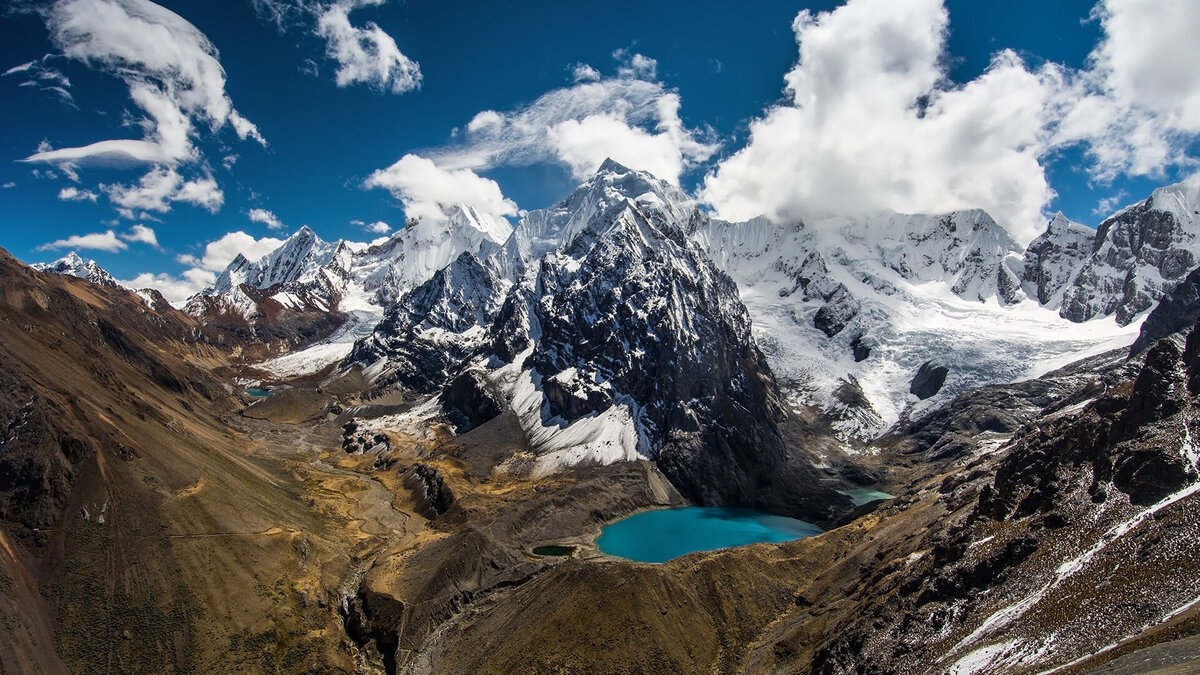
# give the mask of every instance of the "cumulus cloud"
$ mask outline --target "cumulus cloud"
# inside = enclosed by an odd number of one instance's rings
[[[53,43],[62,53],[57,58],[68,58],[119,78],[127,88],[130,99],[143,115],[136,123],[143,131],[140,139],[108,139],[82,146],[53,149],[47,143],[23,161],[56,165],[62,171],[90,165],[153,165],[137,185],[107,187],[106,192],[126,202],[114,201],[120,211],[129,212],[129,202],[152,201],[152,206],[138,207],[165,212],[173,201],[189,202],[214,211],[224,200],[193,141],[203,131],[215,133],[228,126],[239,139],[266,143],[256,126],[236,110],[225,90],[226,76],[215,48],[203,33],[177,14],[147,0],[59,0],[42,10]],[[183,179],[178,172],[183,166],[201,166],[199,178]],[[174,190],[167,189],[167,184],[179,178]]]
[[[363,225],[364,229],[374,234],[385,235],[391,231],[391,226],[387,223],[383,221],[376,221],[371,223]]]
[[[751,123],[749,144],[722,162],[706,179],[699,196],[713,205],[722,217],[741,220],[763,213],[781,220],[822,212],[850,213],[871,210],[934,212],[973,207],[985,208],[1019,238],[1029,240],[1043,222],[1042,207],[1054,196],[1038,160],[1048,149],[1045,113],[1061,82],[1061,71],[1051,64],[1032,71],[1011,50],[998,53],[985,73],[965,86],[946,86],[941,68],[948,16],[940,0],[853,0],[834,11],[815,15],[802,10],[793,24],[799,46],[799,63],[784,77],[789,100]]]
[[[601,75],[599,71],[590,65],[582,63],[577,63],[573,69],[573,78],[575,82],[589,82],[601,80]]]
[[[1121,174],[1161,176],[1164,168],[1172,166],[1196,166],[1195,158],[1187,156],[1187,148],[1200,132],[1200,70],[1194,65],[1200,62],[1200,42],[1194,38],[1200,29],[1200,5],[1190,0],[1106,0],[1095,7],[1093,18],[1100,20],[1104,35],[1091,56],[1092,69],[1080,75],[1071,94],[1072,103],[1058,130],[1057,143],[1086,142],[1095,178],[1109,180]]]
[[[679,115],[680,97],[655,79],[656,62],[648,57],[619,50],[613,55],[619,59],[618,76],[604,78],[592,67],[581,64],[574,69],[575,84],[546,93],[528,105],[504,113],[488,109],[475,115],[458,142],[427,153],[440,168],[482,170],[503,166],[522,166],[551,161],[565,165],[578,180],[588,177],[608,156],[632,168],[650,171],[662,179],[677,183],[682,172],[708,159],[718,147],[705,134],[685,127]]]
[[[151,288],[160,292],[168,302],[177,307],[182,307],[188,299],[214,282],[216,278],[216,273],[198,269],[188,269],[178,276],[162,273],[158,274],[142,273],[131,279],[118,282],[125,287],[138,289]]]
[[[251,260],[256,260],[271,252],[283,244],[283,240],[270,237],[256,238],[242,231],[234,231],[206,244],[202,256],[182,255],[178,257],[179,262],[189,265],[195,268],[211,272],[221,272],[239,253]]]
[[[38,246],[37,250],[42,251],[56,249],[82,249],[99,250],[114,253],[128,249],[128,245],[118,237],[112,229],[105,232],[80,235],[74,235]]]
[[[517,205],[504,197],[496,181],[479,176],[470,169],[442,169],[429,159],[408,153],[388,168],[375,171],[365,182],[365,187],[386,189],[402,202],[407,219],[444,219],[443,205],[465,203],[482,212],[500,218],[517,214]]]
[[[871,210],[933,212],[972,207],[984,207],[1019,240],[1027,241],[1044,226],[1045,208],[1056,195],[1046,179],[1045,166],[1061,148],[1083,143],[1091,160],[1091,175],[1103,181],[1121,174],[1155,175],[1167,167],[1193,164],[1185,149],[1200,131],[1200,72],[1191,65],[1200,60],[1200,44],[1191,38],[1200,27],[1200,6],[1188,0],[1104,0],[1095,11],[1105,30],[1086,71],[1077,72],[1052,63],[1033,68],[1012,51],[998,52],[983,75],[962,85],[949,82],[943,69],[948,15],[941,0],[851,0],[833,12],[800,12],[793,25],[799,47],[799,61],[785,76],[787,100],[751,123],[749,143],[711,170],[698,194],[724,217],[739,220],[763,213],[781,221],[825,212],[850,213]]]
[[[58,195],[58,199],[64,201],[85,201],[96,202],[98,198],[98,194],[90,190],[81,190],[73,186],[69,186],[61,189]]]
[[[284,228],[284,224],[280,220],[274,213],[266,209],[258,208],[249,209],[248,216],[249,220],[267,225],[268,229],[279,230]]]
[[[281,32],[312,22],[314,34],[326,41],[326,57],[336,63],[335,80],[339,87],[363,84],[379,91],[401,94],[420,88],[423,77],[418,63],[401,52],[394,38],[372,21],[367,21],[360,26],[350,23],[350,13],[357,9],[385,4],[387,0],[337,0],[329,3],[316,0],[251,0],[252,5],[261,17],[275,24]],[[301,70],[316,75],[318,70],[315,63],[307,59]]]
[[[156,233],[153,229],[142,224],[134,224],[128,232],[120,235],[120,238],[128,242],[145,243],[158,249],[159,245],[157,238]]]
[[[155,288],[174,306],[182,306],[187,299],[214,283],[219,275],[238,254],[255,261],[282,245],[283,240],[269,237],[256,238],[241,231],[234,231],[207,243],[201,255],[184,254],[177,256],[177,261],[189,267],[178,275],[143,273],[130,280],[120,282],[125,286],[136,288]],[[134,232],[140,226],[134,226]]]
[[[159,166],[153,168],[141,178],[137,184],[130,185],[116,184],[100,186],[121,215],[131,219],[149,212],[163,213],[169,211],[173,202],[189,203],[215,214],[224,203],[224,194],[212,176],[207,174],[188,181],[173,168]]]

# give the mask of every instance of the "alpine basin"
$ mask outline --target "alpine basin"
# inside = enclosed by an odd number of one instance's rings
[[[689,553],[759,543],[775,543],[805,538],[824,532],[818,527],[805,521],[744,508],[724,507],[687,507],[675,509],[648,511],[631,516],[604,527],[596,543],[600,551],[606,554],[640,562],[661,563]]]

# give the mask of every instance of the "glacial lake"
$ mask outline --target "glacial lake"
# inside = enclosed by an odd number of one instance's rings
[[[596,543],[602,553],[641,562],[662,563],[689,553],[757,543],[775,543],[805,538],[822,533],[822,529],[805,521],[744,508],[722,507],[686,507],[674,509],[648,511],[628,517],[604,527]]]
[[[259,388],[250,388],[243,390],[246,394],[252,397],[263,398],[270,396],[273,392],[271,390]]]

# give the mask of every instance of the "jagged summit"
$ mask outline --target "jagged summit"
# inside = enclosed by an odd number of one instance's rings
[[[120,286],[113,277],[93,260],[81,258],[75,251],[71,251],[61,259],[50,263],[36,263],[29,266],[39,271],[72,276],[90,281],[104,286],[115,287]]]

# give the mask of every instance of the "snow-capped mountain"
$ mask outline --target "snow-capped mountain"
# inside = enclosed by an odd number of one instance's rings
[[[116,280],[93,260],[84,259],[72,251],[62,258],[51,263],[35,263],[29,266],[39,271],[71,276],[87,280],[103,286],[115,287],[119,286]]]
[[[811,466],[789,452],[778,428],[785,415],[771,370],[752,339],[750,319],[733,283],[686,233],[694,221],[705,217],[676,188],[610,161],[567,199],[547,210],[528,214],[504,246],[486,247],[483,259],[468,253],[400,299],[371,336],[360,341],[342,366],[359,367],[382,387],[394,381],[417,391],[436,392],[471,370],[488,394],[517,416],[534,454],[512,458],[511,467],[542,473],[568,466],[652,457],[674,484],[701,503],[767,504],[789,512],[819,515],[841,497],[820,487]],[[797,495],[776,485],[810,486],[811,494]],[[437,408],[423,407],[413,414],[437,414]]]
[[[1186,276],[1200,261],[1200,179],[1156,189],[1149,199],[1126,208],[1102,222],[1097,230],[1091,254],[1083,263],[1064,292],[1060,312],[1065,317],[1074,321],[1086,321],[1095,317],[1113,315],[1119,324],[1128,324],[1147,311]]]
[[[443,218],[416,220],[382,242],[372,245],[344,241],[326,242],[305,225],[275,250],[253,262],[238,254],[212,286],[190,299],[184,309],[190,314],[216,322],[248,325],[257,334],[275,334],[297,342],[311,342],[312,334],[298,335],[280,323],[299,326],[324,316],[331,321],[315,335],[321,339],[299,352],[292,352],[263,365],[280,376],[309,372],[344,358],[356,339],[368,334],[380,320],[384,310],[403,293],[425,281],[464,252],[476,252],[485,243],[495,244],[506,240],[513,229],[505,221],[480,213],[468,205],[454,205],[444,208]]]
[[[543,449],[607,461],[655,453],[644,437],[650,427],[641,408],[617,406],[612,367],[600,365],[617,352],[641,353],[637,336],[594,353],[599,324],[630,318],[616,309],[641,292],[646,305],[620,311],[647,322],[665,307],[681,318],[653,326],[680,341],[706,296],[709,263],[735,281],[740,302],[720,308],[735,324],[744,304],[756,342],[792,407],[813,406],[826,414],[844,439],[871,439],[901,419],[914,419],[975,386],[1033,377],[1079,358],[1133,342],[1144,314],[1200,261],[1196,184],[1172,185],[1105,221],[1097,232],[1060,215],[1024,250],[986,213],[977,209],[930,215],[829,216],[781,224],[762,218],[732,224],[711,218],[680,190],[648,175],[607,161],[592,179],[551,208],[530,212],[513,228],[462,205],[445,209],[445,219],[416,221],[377,246],[322,241],[306,227],[261,261],[234,260],[215,285],[190,303],[193,313],[213,315],[211,307],[252,319],[277,306],[351,318],[313,347],[264,364],[281,376],[310,372],[354,353],[344,364],[361,363],[379,383],[397,382],[417,391],[434,392],[476,357],[493,355],[510,364],[525,351],[540,380],[527,382],[558,411],[577,409],[559,390],[576,392],[604,427],[607,410],[626,410],[614,428],[638,429],[607,436],[554,432]],[[542,344],[550,325],[580,341],[568,358]],[[643,276],[659,266],[680,272],[677,285]],[[567,328],[554,312],[577,314],[589,329]],[[605,257],[605,276],[589,275],[583,264]],[[622,294],[620,304],[600,292],[610,287]]]

